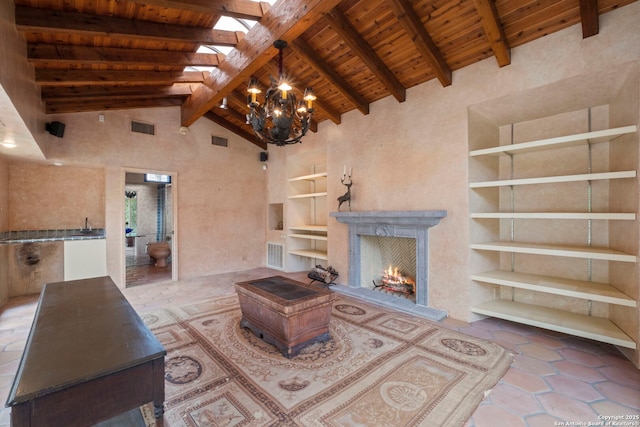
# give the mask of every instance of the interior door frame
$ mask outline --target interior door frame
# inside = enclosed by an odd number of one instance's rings
[[[172,238],[171,253],[172,262],[171,265],[172,275],[171,280],[175,281],[179,280],[179,269],[178,230],[177,211],[178,189],[178,176],[177,172],[173,171],[160,170],[148,168],[136,168],[126,167],[121,169],[121,182],[122,184],[120,194],[124,195],[126,184],[126,173],[132,173],[141,174],[150,173],[168,175],[171,177],[172,197],[172,203],[171,210],[173,229],[171,233]],[[120,233],[120,246],[122,249],[121,261],[122,265],[121,274],[121,281],[123,288],[126,287],[126,252],[124,249],[126,242],[125,233]],[[120,211],[121,230],[125,230],[125,223],[124,204],[122,201]]]

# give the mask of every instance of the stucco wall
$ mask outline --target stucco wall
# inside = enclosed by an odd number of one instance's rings
[[[176,236],[180,277],[187,278],[264,265],[264,251],[267,203],[286,202],[286,159],[310,149],[325,148],[328,164],[328,208],[345,189],[339,182],[344,164],[353,170],[353,210],[403,210],[446,209],[449,215],[430,232],[430,303],[458,320],[471,319],[469,308],[477,299],[470,281],[468,160],[470,107],[510,102],[524,92],[564,82],[576,76],[600,74],[640,59],[640,1],[600,17],[600,34],[583,40],[579,25],[513,49],[511,65],[499,69],[493,57],[454,73],[452,86],[442,87],[437,80],[409,89],[404,104],[390,97],[370,105],[370,115],[363,115],[357,110],[344,114],[340,126],[327,121],[320,124],[318,132],[305,137],[301,145],[283,148],[271,147],[268,169],[264,171],[258,157],[260,149],[205,119],[199,119],[185,136],[178,134],[180,111],[175,107],[141,110],[105,111],[105,123],[98,122],[98,112],[51,116],[46,121],[59,120],[66,124],[64,139],[51,137],[47,153],[51,159],[94,167],[105,167],[105,225],[107,232],[108,271],[120,285],[124,268],[124,210],[123,195],[125,170],[170,172],[175,178],[175,195],[177,210]],[[341,272],[338,282],[344,284],[348,274],[347,227],[329,219],[329,264]],[[17,81],[17,99],[26,106],[20,111],[37,111],[40,106],[32,86]],[[156,124],[156,136],[132,134],[129,129],[131,119]],[[534,108],[543,113],[551,98],[535,100],[539,104],[521,106],[524,121]],[[229,148],[213,147],[210,142],[211,134],[229,138]],[[573,95],[581,98],[589,88],[579,88]],[[10,72],[10,78],[15,80],[24,69]],[[1,7],[2,16],[11,16],[5,5]],[[0,75],[4,87],[6,80],[5,67]],[[551,115],[562,111],[555,105]],[[33,124],[38,119],[24,119]]]
[[[162,172],[172,174],[174,179],[172,187],[177,219],[174,238],[174,264],[181,279],[257,267],[264,265],[265,250],[266,196],[266,175],[259,160],[260,148],[233,134],[206,119],[200,119],[190,127],[186,135],[180,135],[180,109],[176,107],[101,112],[105,117],[104,122],[98,122],[98,112],[49,116],[47,120],[58,120],[66,124],[64,137],[51,146],[50,160],[105,168],[105,225],[107,236],[107,270],[117,283],[123,284],[124,260],[124,191],[125,171],[138,172]],[[155,125],[155,135],[132,133],[130,129],[132,120]],[[228,138],[228,148],[211,145],[211,135]]]
[[[343,115],[340,126],[327,121],[320,124],[318,133],[306,136],[300,146],[284,148],[290,157],[303,150],[326,146],[328,162],[329,206],[345,189],[340,183],[343,165],[353,168],[352,206],[355,211],[445,209],[449,215],[430,231],[430,303],[437,308],[446,310],[451,317],[463,320],[471,320],[472,285],[469,279],[469,232],[468,123],[469,107],[495,100],[514,98],[520,93],[582,75],[596,75],[640,59],[640,3],[635,3],[601,17],[600,35],[582,40],[581,26],[577,25],[512,50],[512,64],[500,69],[493,58],[454,72],[452,85],[444,88],[435,80],[408,90],[406,102],[400,104],[391,96],[371,105],[369,116],[356,111]],[[329,263],[341,273],[338,283],[344,284],[349,274],[347,227],[329,219]],[[545,103],[554,103],[553,93],[547,93],[548,99],[539,99],[529,105],[522,105],[522,120],[542,117],[547,107],[551,115],[562,111],[562,106],[545,107]],[[585,96],[591,88],[582,86],[571,93],[573,97]],[[271,192],[282,183],[270,181]]]
[[[84,227],[85,217],[92,228],[104,228],[105,221],[104,172],[102,168],[73,167],[65,167],[29,162],[13,161],[9,169],[9,230],[33,230],[78,229]]]

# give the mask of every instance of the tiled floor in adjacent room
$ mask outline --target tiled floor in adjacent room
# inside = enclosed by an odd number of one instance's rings
[[[169,259],[165,267],[157,267],[148,255],[144,255],[136,256],[135,251],[131,248],[126,248],[126,287],[130,287],[171,280],[172,276],[172,265]]]
[[[487,319],[469,324],[446,319],[444,325],[465,333],[499,343],[515,353],[512,367],[476,410],[466,427],[524,426],[539,427],[566,425],[587,425],[601,420],[598,416],[640,416],[640,371],[613,346],[497,319]],[[234,283],[283,273],[273,270],[262,268],[236,273],[224,274],[174,282],[163,282],[127,288],[123,292],[134,308],[141,314],[168,306],[179,306],[232,293]],[[37,296],[15,298],[0,310],[0,397],[5,401],[21,356],[37,304]],[[9,426],[9,408],[0,411],[0,426]],[[305,273],[284,274],[300,281],[307,281]]]

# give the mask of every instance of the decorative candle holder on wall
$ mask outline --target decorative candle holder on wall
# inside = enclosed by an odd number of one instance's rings
[[[351,207],[350,203],[351,197],[351,188],[352,184],[351,175],[351,168],[349,168],[348,183],[345,182],[347,177],[346,174],[346,165],[343,169],[343,175],[341,179],[341,183],[346,186],[347,190],[346,193],[341,196],[337,199],[339,203],[337,211],[341,211],[340,210],[341,205],[345,202],[347,202],[349,211],[351,211]]]

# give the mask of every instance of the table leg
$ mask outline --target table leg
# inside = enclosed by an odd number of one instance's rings
[[[164,357],[153,360],[153,392],[154,414],[156,418],[161,418],[164,413],[165,385],[164,370],[165,366],[164,361]]]
[[[31,426],[31,401],[16,405],[11,407],[11,426]]]

